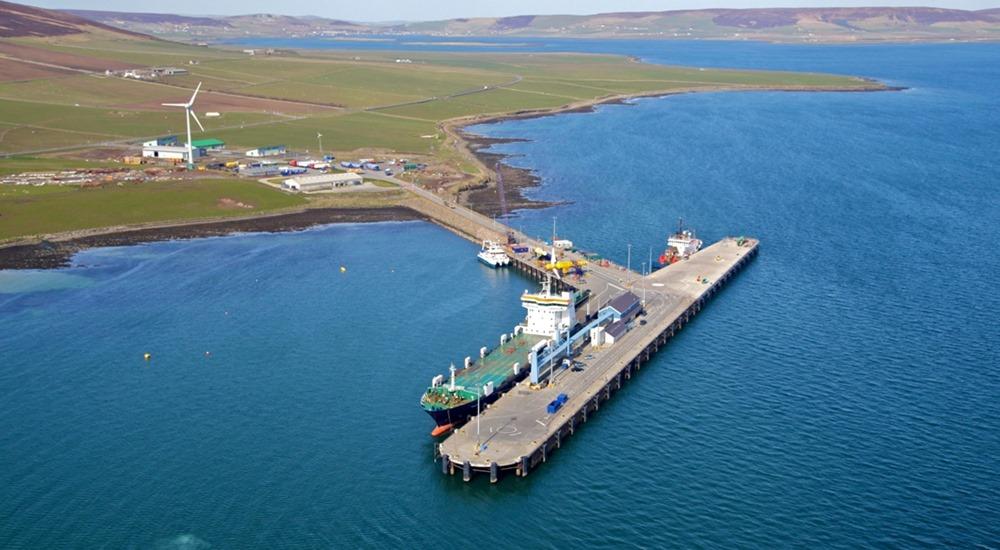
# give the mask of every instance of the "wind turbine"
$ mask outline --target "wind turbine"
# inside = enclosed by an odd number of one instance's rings
[[[192,108],[193,104],[202,84],[200,81],[190,99],[187,103],[163,103],[162,106],[181,107],[185,109],[186,118],[187,142],[187,151],[188,169],[193,168],[193,153],[190,118],[193,118],[203,133],[204,129]]]

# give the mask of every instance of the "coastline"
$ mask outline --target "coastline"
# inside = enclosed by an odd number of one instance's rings
[[[74,253],[90,248],[131,245],[157,241],[219,236],[240,232],[271,232],[294,231],[321,224],[417,220],[434,221],[429,216],[402,205],[372,208],[349,208],[321,207],[224,219],[175,220],[133,226],[117,226],[89,229],[0,243],[0,269],[54,269],[68,266]],[[731,86],[697,87],[613,95],[570,103],[560,107],[461,117],[440,122],[439,127],[446,135],[446,143],[474,165],[479,173],[477,183],[465,183],[455,190],[457,201],[463,206],[487,216],[500,216],[503,209],[496,187],[498,169],[502,175],[508,216],[517,210],[546,208],[562,203],[533,200],[524,195],[525,190],[540,185],[541,180],[529,169],[512,166],[504,161],[509,155],[486,151],[493,144],[528,141],[520,138],[492,138],[467,131],[468,126],[499,123],[510,120],[548,117],[566,113],[593,113],[599,105],[628,105],[629,100],[695,93],[750,91],[795,92],[862,92],[899,91],[905,88],[887,86],[870,79],[859,79],[865,82],[865,87],[807,87]]]
[[[756,91],[781,92],[828,92],[846,93],[904,91],[905,87],[887,86],[873,79],[859,78],[866,86],[854,88],[836,87],[772,86],[728,86],[696,87],[613,95],[571,103],[553,108],[524,110],[507,113],[466,116],[444,121],[438,126],[446,135],[453,149],[476,165],[481,172],[479,184],[464,186],[457,191],[459,203],[487,216],[500,216],[503,212],[496,184],[499,169],[504,185],[504,198],[509,215],[519,209],[538,209],[550,207],[561,203],[534,200],[524,196],[524,191],[541,184],[540,178],[529,169],[514,166],[504,161],[509,155],[488,151],[491,145],[530,141],[522,138],[494,138],[471,132],[469,126],[500,123],[511,120],[540,118],[569,113],[594,113],[599,105],[630,105],[629,100],[644,98],[655,98],[694,93]]]
[[[129,227],[113,227],[71,232],[49,236],[49,238],[20,241],[0,245],[0,269],[55,269],[69,266],[72,256],[78,252],[89,248],[123,246],[159,241],[221,236],[242,232],[280,232],[301,230],[312,226],[335,223],[352,223],[421,220],[427,220],[426,216],[404,206],[392,206],[381,208],[318,208],[234,219],[186,221]]]

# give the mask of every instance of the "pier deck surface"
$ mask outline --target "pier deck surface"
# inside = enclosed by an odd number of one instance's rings
[[[736,267],[741,260],[756,249],[758,242],[750,239],[740,247],[735,239],[727,238],[703,249],[688,260],[677,263],[626,284],[632,292],[645,299],[645,324],[639,323],[612,345],[599,348],[588,346],[577,352],[577,358],[583,365],[583,370],[557,369],[551,383],[543,389],[531,390],[528,380],[521,383],[440,444],[440,451],[452,464],[461,465],[468,461],[473,469],[487,470],[493,462],[500,468],[511,468],[535,453],[590,402],[594,400],[623,369],[677,320],[719,280]],[[595,294],[620,285],[627,272],[608,267],[588,272],[581,287],[590,288]],[[547,414],[547,406],[560,392],[569,395],[567,403],[553,415]],[[615,295],[608,292],[597,304],[601,305]]]

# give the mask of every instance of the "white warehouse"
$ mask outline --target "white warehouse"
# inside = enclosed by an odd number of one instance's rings
[[[188,151],[186,146],[178,146],[161,145],[157,146],[143,146],[142,157],[172,160],[188,160],[187,155]],[[201,155],[199,149],[195,148],[192,151],[195,160]]]
[[[361,175],[353,173],[337,173],[335,174],[305,175],[284,180],[283,185],[286,189],[305,192],[311,192],[329,190],[340,188],[360,185],[364,182]]]

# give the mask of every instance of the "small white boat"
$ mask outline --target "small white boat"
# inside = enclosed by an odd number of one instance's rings
[[[480,261],[493,268],[503,267],[509,265],[511,261],[509,257],[501,245],[495,242],[488,240],[484,240],[480,251],[477,256]]]

